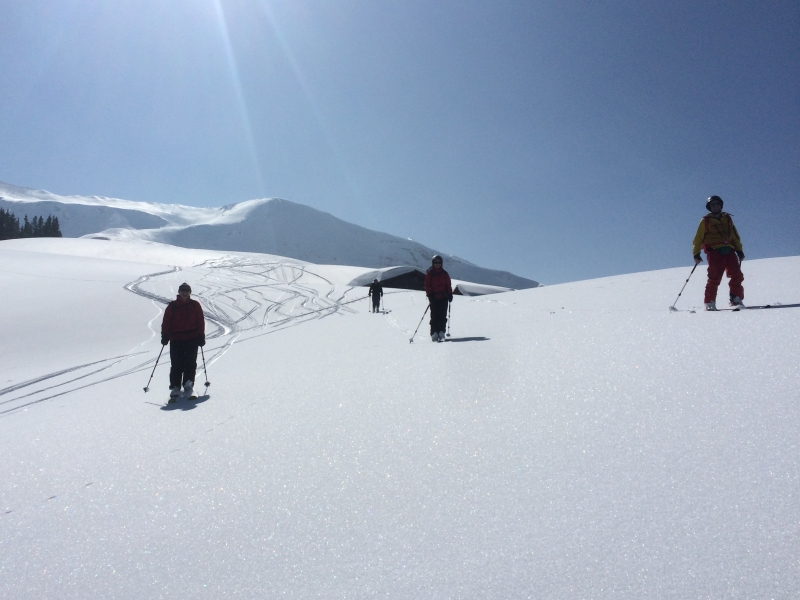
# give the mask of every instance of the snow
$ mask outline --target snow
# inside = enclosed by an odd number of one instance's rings
[[[158,203],[134,201],[98,196],[63,196],[43,190],[33,190],[0,182],[0,198],[7,200],[4,204],[8,209],[8,202],[14,203],[36,204],[45,203],[49,205],[65,204],[73,209],[77,206],[122,210],[128,212],[137,212],[159,217],[172,226],[204,224],[219,222],[231,223],[242,220],[249,209],[265,200],[249,201],[221,208],[202,208],[176,204],[167,205]]]
[[[508,292],[509,289],[496,286],[492,286],[476,284],[469,282],[463,282],[453,281],[454,288],[461,292],[462,295],[467,296],[477,296]]]
[[[62,239],[12,241],[0,243],[0,290],[3,298],[0,391],[0,568],[3,597],[14,598],[505,598],[793,598],[800,596],[798,520],[800,308],[711,313],[700,311],[705,274],[698,268],[672,314],[669,309],[691,269],[671,269],[453,300],[450,342],[430,343],[425,322],[409,344],[426,304],[422,292],[385,290],[386,314],[370,314],[364,289],[347,285],[359,275],[359,268],[311,264],[264,255],[194,250],[137,242]],[[161,346],[157,334],[164,303],[187,280],[211,319],[205,354],[209,395],[166,407],[168,361],[162,357],[146,395],[143,391]],[[800,302],[800,256],[744,262],[746,304]]]
[[[348,223],[331,215],[300,204],[276,198],[256,199],[217,208],[208,208],[130,201],[92,196],[59,196],[49,192],[26,189],[0,182],[0,207],[22,218],[24,214],[57,216],[64,237],[86,237],[101,240],[153,242],[193,249],[201,248],[220,251],[253,252],[292,257],[306,262],[377,268],[410,266],[426,271],[433,255],[443,253],[413,241]],[[506,288],[523,289],[537,287],[537,282],[503,271],[483,268],[450,254],[445,259],[445,265],[452,277],[464,281]]]

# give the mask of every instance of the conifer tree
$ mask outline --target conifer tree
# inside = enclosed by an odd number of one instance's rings
[[[0,209],[0,240],[9,239],[13,239],[19,237],[19,220],[11,212]]]
[[[18,218],[11,212],[0,208],[0,240],[21,238],[40,237],[63,237],[59,225],[58,218],[49,214],[46,220],[41,216],[35,216],[29,221],[27,215],[24,216],[24,221],[21,227]]]

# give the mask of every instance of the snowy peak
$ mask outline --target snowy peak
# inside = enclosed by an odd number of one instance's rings
[[[430,258],[435,254],[445,255],[445,267],[453,278],[476,283],[516,289],[537,287],[539,283],[506,272],[482,268],[467,261],[416,242],[349,223],[322,211],[286,200],[274,198],[255,199],[216,208],[202,208],[173,204],[169,205],[90,196],[58,196],[47,191],[33,190],[0,183],[0,206],[20,217],[24,214],[53,215],[58,217],[64,237],[88,236],[128,241],[145,240],[187,248],[271,254],[319,264],[344,265],[374,268],[409,266],[424,270],[430,266]]]
[[[161,219],[169,226],[183,226],[221,222],[233,222],[244,219],[249,211],[255,206],[271,200],[269,199],[251,200],[218,208],[205,208],[176,204],[165,204],[126,200],[99,196],[60,196],[44,190],[33,190],[0,182],[0,201],[31,204],[64,204],[72,207],[81,206],[141,212]],[[97,233],[94,230],[78,234]],[[70,237],[77,237],[70,234],[66,234]]]

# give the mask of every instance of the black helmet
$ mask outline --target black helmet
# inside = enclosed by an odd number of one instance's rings
[[[441,256],[437,254],[432,257],[431,262],[432,264],[437,261],[439,261],[443,263],[443,260]]]
[[[721,198],[722,197],[720,197],[716,195],[713,195],[707,199],[706,206],[706,210],[710,210],[709,204],[713,201],[719,201],[721,206],[721,208],[724,204]]]

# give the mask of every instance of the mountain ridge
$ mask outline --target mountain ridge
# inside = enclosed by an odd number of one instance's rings
[[[445,267],[454,279],[515,289],[537,288],[540,283],[503,271],[484,268],[466,260],[411,240],[350,223],[323,211],[281,198],[255,199],[213,208],[204,208],[173,204],[169,205],[94,196],[60,196],[44,190],[36,190],[0,183],[0,206],[20,216],[24,212],[57,215],[64,237],[100,237],[127,241],[138,239],[188,248],[262,253],[283,256],[314,263],[380,268],[396,266],[409,266],[426,270],[434,253],[445,256]]]

